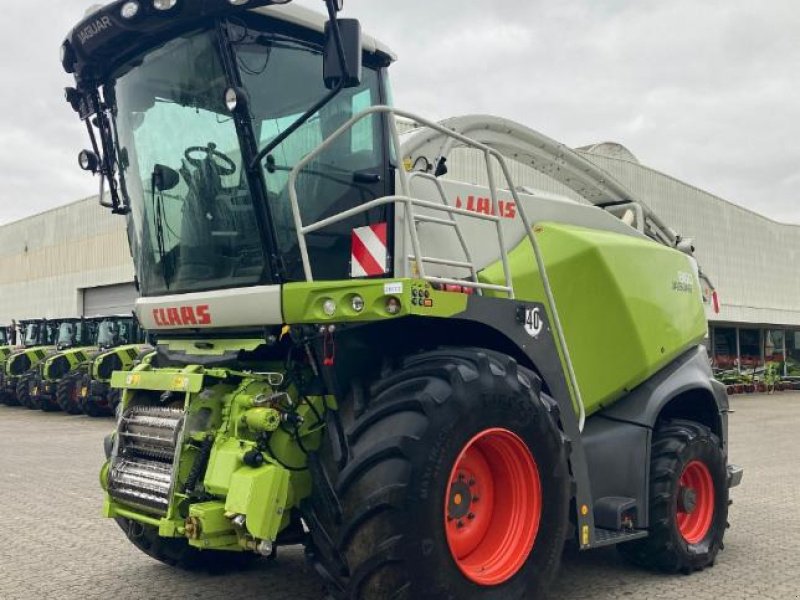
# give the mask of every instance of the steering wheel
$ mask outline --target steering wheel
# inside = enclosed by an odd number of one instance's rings
[[[184,155],[187,161],[193,166],[199,168],[206,161],[211,161],[219,170],[220,175],[227,176],[234,174],[237,169],[235,162],[225,154],[217,149],[216,145],[212,142],[206,147],[198,146],[186,148]],[[202,157],[191,156],[198,153],[203,153]]]

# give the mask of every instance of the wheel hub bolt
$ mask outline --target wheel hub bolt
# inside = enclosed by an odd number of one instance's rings
[[[469,513],[467,516],[467,517],[469,520],[473,520],[475,518],[475,514],[473,513]]]
[[[458,520],[456,524],[459,529],[464,527],[464,524],[462,520]]]

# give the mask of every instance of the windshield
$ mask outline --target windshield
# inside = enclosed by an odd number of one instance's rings
[[[328,92],[323,83],[321,47],[269,31],[270,24],[254,16],[244,25],[229,26],[229,32],[242,82],[248,93],[252,124],[259,149],[266,146]],[[303,222],[307,225],[387,194],[382,118],[373,114],[357,124],[308,165],[299,175],[297,189]],[[290,170],[351,117],[369,107],[382,104],[379,69],[364,68],[361,86],[344,90],[276,148],[264,163],[264,172],[279,251],[290,279],[303,278],[297,237],[287,187]],[[350,277],[351,238],[352,228],[387,221],[388,207],[365,213],[306,237],[315,279],[346,279]]]
[[[262,237],[240,147],[240,137],[232,117],[224,105],[224,93],[228,85],[215,32],[196,32],[172,40],[122,71],[106,87],[106,95],[115,106],[114,119],[121,184],[130,201],[129,237],[143,296],[246,286],[275,281],[279,275],[268,270]],[[329,92],[323,84],[321,47],[274,32],[286,26],[254,16],[226,26],[237,73],[248,94],[253,149],[264,147]],[[382,117],[373,115],[359,123],[301,172],[297,186],[303,222],[309,224],[389,193]],[[382,104],[380,69],[364,68],[362,85],[344,90],[275,149],[263,163],[266,196],[285,277],[291,280],[304,278],[297,237],[287,190],[289,171],[349,118],[372,105]],[[352,229],[390,220],[390,207],[382,207],[306,236],[315,279],[349,279]]]
[[[226,80],[213,33],[203,32],[181,37],[148,54],[137,67],[118,77],[114,89],[117,105],[116,123],[119,161],[123,181],[132,205],[132,216],[129,233],[143,295],[150,295],[256,284],[264,272],[264,258],[254,214],[253,202],[244,172],[236,129],[223,104]],[[178,175],[169,183],[169,173]]]
[[[39,333],[41,325],[37,323],[30,323],[25,326],[24,346],[31,346],[37,344],[39,340]]]
[[[7,329],[4,327],[0,327],[0,346],[9,344],[8,343],[8,336]]]
[[[65,322],[60,325],[58,332],[57,345],[60,346],[70,346],[76,341],[76,331],[78,324],[70,322]]]
[[[131,336],[132,322],[130,319],[121,321],[113,320],[107,320],[102,322],[99,326],[97,341],[98,346],[104,348],[108,348],[122,344],[131,342]]]

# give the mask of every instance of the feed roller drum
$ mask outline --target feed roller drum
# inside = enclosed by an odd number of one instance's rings
[[[109,479],[109,494],[119,501],[158,514],[166,514],[169,503],[172,480],[172,465],[160,462],[136,459],[132,460],[121,460],[113,466]]]
[[[184,412],[179,409],[162,407],[134,406],[126,410],[121,419],[118,431],[119,444],[117,454],[113,460],[109,477],[109,494],[121,503],[160,515],[167,514],[174,480],[174,463],[179,446],[183,424]]]
[[[120,446],[120,454],[126,457],[143,457],[165,461],[172,461],[179,441],[183,416],[183,411],[171,408],[147,407],[133,407],[124,414],[119,428]]]

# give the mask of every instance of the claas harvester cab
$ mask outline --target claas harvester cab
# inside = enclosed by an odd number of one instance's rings
[[[97,351],[90,361],[72,375],[69,385],[70,397],[75,398],[80,410],[89,416],[98,417],[113,414],[119,402],[121,390],[110,388],[111,375],[117,371],[129,371],[153,351],[153,346],[148,343],[147,335],[132,315],[106,319],[100,324],[97,341]]]
[[[326,0],[327,15],[263,0],[118,0],[88,13],[63,42],[63,66],[77,81],[66,97],[85,124],[93,146],[79,155],[82,168],[101,176],[101,203],[126,218],[140,294],[135,310],[142,325],[159,336],[155,352],[128,372],[113,373],[111,386],[123,391],[114,434],[106,442],[104,515],[114,519],[133,545],[157,560],[184,568],[234,566],[300,542],[333,598],[531,598],[546,590],[568,539],[584,550],[614,545],[637,564],[670,572],[689,572],[713,565],[724,539],[730,488],[741,480],[741,469],[728,464],[728,397],[712,376],[703,342],[707,329],[697,263],[684,241],[621,184],[568,148],[515,122],[475,115],[436,123],[392,107],[388,76],[395,55],[361,30],[357,20],[339,18],[340,0]],[[517,186],[510,177],[512,160],[549,176],[558,194]],[[448,176],[464,159],[486,167],[480,179],[465,183]],[[400,118],[417,125],[400,135]]]
[[[36,370],[39,365],[54,349],[60,325],[60,320],[34,319],[20,321],[21,343],[21,348],[15,350],[6,358],[4,364],[3,399],[6,404],[13,405],[20,405],[30,408],[39,408],[32,404],[30,383],[36,377]]]
[[[98,324],[96,320],[79,317],[62,320],[59,326],[54,350],[33,369],[28,382],[30,402],[31,406],[47,412],[63,410],[70,413],[68,405],[65,410],[59,398],[59,383],[70,371],[80,363],[88,359],[88,354],[95,340]]]

